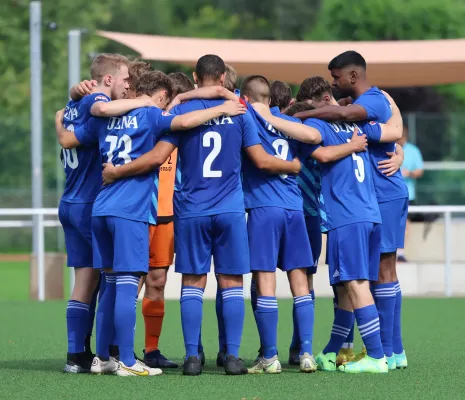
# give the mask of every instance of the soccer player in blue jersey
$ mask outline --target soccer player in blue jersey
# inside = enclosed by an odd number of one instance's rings
[[[215,270],[218,274],[218,281],[221,289],[226,341],[225,373],[233,375],[246,374],[247,369],[238,357],[244,320],[243,274],[250,272],[247,230],[245,218],[244,199],[240,177],[242,148],[259,168],[274,174],[297,174],[301,168],[298,161],[286,161],[269,155],[263,148],[251,115],[247,113],[234,118],[215,118],[204,125],[181,134],[173,134],[163,138],[152,151],[142,157],[131,165],[111,169],[109,173],[104,172],[104,179],[115,179],[149,170],[168,157],[174,148],[178,147],[182,177],[175,222],[176,271],[183,274],[181,297],[181,313],[186,355],[183,371],[184,375],[199,375],[202,371],[198,345],[202,318],[202,305],[207,273],[210,269],[212,254],[215,261]],[[196,66],[195,79],[200,89],[211,86],[222,86],[226,67],[222,59],[214,55],[207,55],[200,58]],[[225,100],[193,100],[176,107],[173,111],[179,114],[223,104]]]
[[[132,179],[125,179],[101,189],[95,201],[92,213],[92,219],[94,268],[105,269],[106,288],[100,303],[97,315],[97,354],[90,370],[95,373],[108,373],[115,372],[121,376],[147,376],[160,374],[162,370],[150,368],[134,358],[135,303],[140,275],[146,273],[148,268],[148,244],[147,225],[151,192],[153,183],[153,174],[149,173]],[[172,89],[170,79],[161,72],[155,71],[142,75],[137,91],[140,98],[151,100],[157,107],[146,107],[137,109],[117,118],[92,118],[73,133],[62,127],[58,121],[56,128],[57,134],[67,148],[99,142],[101,160],[119,165],[127,164],[152,148],[162,134],[171,130],[193,128],[213,118],[229,115],[228,110],[232,109],[232,113],[243,112],[243,107],[228,103],[222,106],[177,117],[161,111],[170,100]],[[109,354],[109,346],[115,329],[121,358],[118,364]]]
[[[101,185],[100,171],[101,165],[97,146],[81,146],[71,149],[64,146],[61,155],[65,170],[66,180],[65,189],[59,207],[59,218],[64,230],[68,258],[67,265],[75,269],[75,284],[67,309],[68,350],[65,372],[79,373],[89,371],[93,356],[89,346],[93,327],[99,271],[93,269],[92,252],[91,215],[92,205],[97,195]],[[128,89],[128,61],[125,57],[114,54],[101,54],[94,59],[90,69],[92,81],[87,81],[87,90],[91,93],[84,97],[86,82],[73,86],[70,94],[72,98],[67,104],[64,114],[63,122],[66,129],[73,131],[84,125],[92,115],[117,115],[143,105],[147,101],[129,102],[125,100],[119,100],[110,105],[110,100],[122,99]]]
[[[246,159],[243,166],[243,183],[246,209],[248,209],[248,231],[250,247],[250,263],[257,286],[257,294],[255,315],[263,353],[249,370],[249,373],[281,373],[281,366],[277,356],[277,333],[278,311],[275,289],[276,283],[275,273],[277,268],[287,272],[294,301],[294,311],[299,328],[300,350],[300,371],[305,372],[314,372],[317,368],[312,349],[314,310],[307,280],[307,268],[313,266],[313,259],[304,219],[302,197],[295,177],[286,175],[269,176],[258,169]],[[306,126],[292,121],[290,117],[278,115],[284,127],[280,130],[276,129],[253,110],[252,114],[263,145],[267,152],[279,158],[290,160],[296,156],[299,150],[299,143],[287,136],[288,130],[308,130],[309,137],[314,132]],[[271,96],[270,84],[264,76],[254,75],[246,78],[241,86],[241,96],[247,101],[269,107]],[[319,136],[315,134],[315,143]]]
[[[330,280],[331,284],[337,286],[338,296],[338,306],[329,343],[316,358],[320,369],[328,371],[336,371],[336,356],[353,324],[354,314],[368,354],[362,359],[340,366],[339,370],[349,373],[369,372],[374,373],[388,373],[388,367],[381,341],[378,313],[371,294],[369,282],[378,280],[379,259],[381,240],[380,215],[374,188],[373,177],[374,171],[369,166],[369,155],[364,152],[345,157],[338,161],[322,164],[322,187],[327,218],[328,236],[328,259]],[[402,119],[396,105],[392,101],[393,116],[385,125],[374,122],[342,123],[330,123],[315,119],[306,119],[304,123],[317,129],[321,134],[323,146],[347,143],[355,129],[359,129],[373,142],[391,142],[401,135]],[[306,141],[305,136],[294,136],[299,140]]]
[[[376,193],[383,222],[381,232],[382,236],[379,280],[372,286],[380,317],[381,333],[384,349],[390,369],[395,369],[399,363],[399,368],[404,368],[408,365],[405,353],[400,340],[393,343],[393,337],[400,338],[400,334],[394,334],[394,320],[400,320],[400,305],[396,307],[396,303],[401,303],[401,293],[396,271],[396,254],[397,248],[402,248],[404,243],[405,229],[408,207],[408,191],[400,171],[390,175],[383,173],[379,163],[384,161],[396,152],[401,152],[400,146],[395,147],[395,142],[374,144],[370,145],[369,150],[371,165],[375,170],[373,175]],[[372,120],[385,123],[391,115],[388,98],[376,87],[371,87],[366,78],[366,63],[364,59],[358,52],[348,51],[334,58],[328,66],[333,78],[333,84],[342,95],[351,96],[354,100],[353,105],[346,107],[337,107],[333,106],[325,107],[309,112],[305,117],[313,117],[333,121],[351,121]],[[396,329],[400,329],[400,325],[396,324]],[[397,351],[392,351],[395,345]]]

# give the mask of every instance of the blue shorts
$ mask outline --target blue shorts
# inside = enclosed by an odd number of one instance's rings
[[[382,220],[381,235],[381,253],[387,253],[396,252],[398,248],[404,248],[404,242],[407,216],[408,214],[408,198],[403,198],[381,203],[379,205]]]
[[[93,203],[69,203],[61,201],[59,205],[59,220],[63,227],[67,254],[67,266],[76,268],[83,267],[93,267],[92,242],[92,231],[91,226],[92,216],[91,218]]]
[[[247,224],[250,248],[250,265],[252,271],[257,271],[274,272],[278,268],[284,271],[288,271],[299,268],[306,268],[314,266],[312,253],[305,223],[305,218],[302,211],[287,210],[279,207],[261,207],[252,209],[249,212]]]
[[[143,222],[134,221],[118,217],[108,216],[92,217],[92,235],[94,254],[94,268],[111,268],[115,272],[138,272],[147,273],[149,262],[149,239],[148,224]]]
[[[310,242],[311,249],[314,262],[313,266],[307,269],[307,274],[314,274],[317,272],[317,268],[322,247],[322,236],[319,216],[309,216],[305,216],[305,221],[307,232]]]
[[[215,273],[227,275],[241,275],[250,273],[249,250],[245,213],[225,213],[216,215],[187,218],[175,218],[174,228],[175,232],[175,250],[176,254],[175,265],[175,271],[184,274],[201,275],[206,274],[210,271],[212,255],[214,260]]]
[[[366,222],[361,223],[355,223],[337,228],[328,232],[328,246],[327,244],[330,285],[336,285],[345,281],[362,280],[377,281],[378,277],[380,260],[381,224],[377,224]]]

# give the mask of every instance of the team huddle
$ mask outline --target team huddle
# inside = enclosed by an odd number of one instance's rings
[[[396,250],[403,247],[409,195],[399,169],[403,160],[402,148],[394,143],[402,137],[402,116],[391,96],[367,83],[365,59],[352,50],[335,57],[328,66],[334,81],[332,86],[321,76],[304,79],[294,101],[289,85],[257,75],[247,76],[237,89],[237,73],[217,55],[205,55],[198,60],[193,76],[195,84],[181,71],[167,75],[138,60],[132,62],[117,54],[101,54],[94,59],[90,72],[91,78],[72,87],[67,107],[56,114],[56,131],[66,175],[66,186],[59,208],[59,217],[64,229],[69,267],[75,268],[75,286],[67,307],[68,352],[65,372],[143,376],[160,375],[163,369],[179,367],[161,353],[158,346],[164,315],[164,291],[168,271],[176,252],[175,271],[182,274],[181,321],[185,347],[183,375],[201,375],[205,361],[201,334],[203,295],[213,258],[217,285],[216,306],[219,346],[216,362],[229,375],[281,373],[277,347],[278,307],[276,296],[276,268],[286,271],[293,298],[293,335],[289,350],[289,364],[299,366],[301,372],[329,371],[383,373],[408,366],[401,335],[401,292],[396,273]],[[322,247],[322,233],[327,235],[326,261],[334,294],[334,321],[327,346],[314,357],[313,342],[315,295],[313,281]],[[243,275],[252,272],[251,301],[261,346],[254,362],[248,368],[239,355],[245,315]],[[140,360],[134,352],[137,299],[144,284],[145,290],[142,306],[145,328],[145,350]],[[356,355],[353,348],[355,320],[364,344],[362,352]],[[90,347],[94,318],[96,322],[96,353]],[[342,99],[336,101],[332,90],[337,90]]]

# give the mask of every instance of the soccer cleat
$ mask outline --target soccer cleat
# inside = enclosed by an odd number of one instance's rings
[[[329,353],[325,354],[322,352],[315,357],[315,360],[317,364],[318,370],[325,371],[329,372],[336,371],[336,353],[334,352]]]
[[[63,372],[68,373],[89,373],[91,368],[93,357],[85,352],[80,353],[67,353],[67,361],[65,366]]]
[[[151,368],[178,368],[178,364],[174,362],[167,359],[159,350],[155,350],[151,352],[147,353],[146,354],[144,349],[144,354],[143,363],[146,365]]]
[[[261,346],[258,351],[258,354],[254,361],[254,365],[258,362],[263,358],[263,349]]]
[[[201,374],[202,372],[202,366],[201,361],[198,357],[194,356],[190,356],[187,360],[185,360],[183,367],[183,375],[192,376],[196,376]]]
[[[387,361],[389,371],[390,370],[395,370],[396,368],[396,360],[394,354],[390,357],[385,357]]]
[[[394,357],[395,357],[396,367],[398,369],[403,369],[407,368],[408,365],[405,350],[400,354],[397,354],[393,353]]]
[[[91,368],[91,373],[99,375],[106,374],[112,374],[116,372],[118,368],[118,362],[115,358],[111,357],[110,357],[108,361],[101,360],[97,355],[93,360]]]
[[[317,364],[313,356],[306,352],[305,354],[299,356],[300,362],[300,372],[309,373],[311,373],[316,372],[317,368]]]
[[[216,360],[216,366],[219,367],[224,367],[225,357],[226,356],[224,351],[219,351],[221,352],[218,352]]]
[[[359,361],[364,358],[367,354],[366,348],[367,347],[363,346],[361,352],[354,357],[356,358],[352,361],[354,362]]]
[[[300,365],[300,360],[299,356],[300,352],[300,349],[291,349],[293,348],[289,349],[289,359],[288,361],[289,365]]]
[[[162,374],[162,370],[158,368],[151,368],[149,367],[139,360],[136,360],[135,364],[129,367],[125,365],[122,361],[119,361],[117,370],[115,375],[122,376],[154,376]]]
[[[339,366],[338,370],[347,373],[388,373],[388,364],[386,358],[384,357],[380,359],[375,359],[367,355],[359,361],[356,361]]]
[[[248,369],[248,374],[259,374],[263,373],[270,374],[279,374],[282,370],[281,365],[279,361],[277,355],[269,359],[262,357],[258,360],[255,361],[252,367]]]
[[[355,360],[356,356],[353,350],[353,348],[341,348],[338,354],[337,355],[336,362],[336,366],[338,366],[349,362],[353,362]]]
[[[245,366],[243,360],[232,355],[228,355],[224,360],[224,368],[227,375],[243,375],[248,374],[248,370]]]

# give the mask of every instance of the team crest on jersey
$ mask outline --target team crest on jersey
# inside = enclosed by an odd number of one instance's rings
[[[100,100],[107,101],[108,101],[107,97],[100,95],[99,95],[95,97],[94,101]]]
[[[376,125],[376,122],[374,121],[370,121],[369,124],[372,125]]]
[[[172,114],[168,113],[170,112],[164,111],[162,113],[163,116],[169,116]]]

